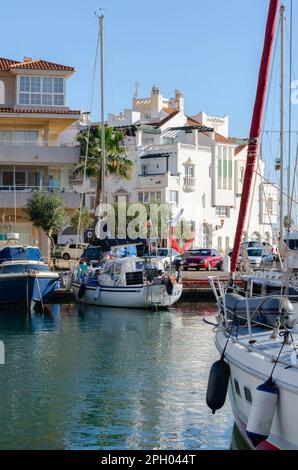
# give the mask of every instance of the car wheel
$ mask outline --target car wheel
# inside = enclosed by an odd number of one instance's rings
[[[207,271],[211,271],[212,267],[210,262],[209,261],[206,269]]]
[[[70,255],[68,253],[64,253],[66,254],[63,254],[63,259],[66,260],[70,260]]]

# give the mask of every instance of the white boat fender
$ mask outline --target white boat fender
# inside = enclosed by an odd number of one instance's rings
[[[255,393],[246,429],[247,435],[255,447],[267,439],[270,433],[275,412],[277,406],[279,391],[271,376],[266,382],[258,386]]]
[[[212,410],[212,414],[215,414],[216,411],[222,408],[225,402],[228,388],[230,373],[230,368],[228,364],[224,361],[223,357],[214,363],[211,368],[209,376],[206,398],[207,406]]]
[[[169,278],[166,282],[166,290],[168,295],[171,296],[173,294],[174,286],[172,280]]]
[[[100,286],[97,286],[96,291],[95,289],[95,293],[94,300],[98,300],[100,294],[100,290],[101,290]]]
[[[78,293],[78,298],[81,299],[83,298],[85,291],[85,284],[82,283],[79,288]]]

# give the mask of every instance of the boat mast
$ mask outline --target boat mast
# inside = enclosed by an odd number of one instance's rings
[[[100,68],[101,90],[101,157],[102,155],[101,162],[101,202],[104,203],[105,201],[105,142],[105,132],[104,109],[104,16],[103,14],[99,16],[100,30]]]
[[[280,58],[281,63],[280,66],[280,247],[283,242],[284,238],[284,18],[285,6],[281,4],[280,13],[280,22],[281,40],[280,49],[281,47]]]
[[[270,69],[270,63],[272,52],[278,14],[279,0],[270,0],[263,50],[259,74],[257,91],[256,96],[251,126],[250,132],[246,167],[243,185],[243,189],[237,226],[231,264],[231,282],[233,280],[236,269],[245,223],[248,208],[256,162],[259,150],[259,142],[267,88]]]
[[[291,199],[291,156],[292,134],[292,107],[291,96],[292,74],[293,50],[293,1],[291,0],[290,7],[290,58],[289,81],[289,128],[288,151],[288,155],[287,182],[288,202],[287,209],[287,214],[290,221],[291,215],[292,202]],[[290,227],[288,227],[288,236],[290,231]]]

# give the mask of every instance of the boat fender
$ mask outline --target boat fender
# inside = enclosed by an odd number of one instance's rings
[[[249,438],[255,447],[268,438],[271,428],[277,404],[279,391],[271,376],[266,382],[258,386],[255,393],[247,425],[247,429],[246,431]]]
[[[85,291],[85,284],[82,283],[79,288],[78,293],[78,298],[81,299],[83,298]]]
[[[221,358],[212,365],[209,376],[206,398],[207,406],[212,410],[212,414],[215,414],[216,411],[222,408],[225,402],[228,388],[230,373],[230,368],[228,364]]]
[[[169,278],[166,282],[166,290],[168,295],[171,296],[173,293],[174,288],[173,281]]]
[[[94,300],[98,300],[99,296],[100,296],[100,290],[101,290],[100,286],[97,286],[96,288]]]

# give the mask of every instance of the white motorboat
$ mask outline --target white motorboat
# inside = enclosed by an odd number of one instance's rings
[[[125,257],[105,261],[101,268],[85,270],[78,269],[72,282],[73,291],[78,302],[87,304],[114,307],[149,308],[154,308],[158,307],[162,308],[169,307],[179,300],[182,292],[182,285],[179,273],[171,275],[164,270],[164,266],[161,260],[155,257]]]

